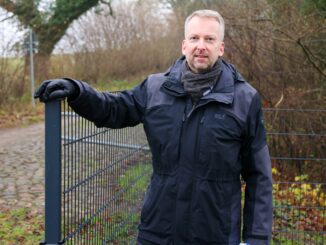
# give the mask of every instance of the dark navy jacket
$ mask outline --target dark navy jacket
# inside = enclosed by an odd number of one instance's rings
[[[79,114],[92,121],[99,127],[121,128],[143,123],[151,151],[154,171],[144,200],[139,227],[139,238],[150,244],[173,244],[177,245],[190,244],[230,244],[238,245],[240,241],[241,222],[243,225],[243,239],[252,245],[261,244],[269,244],[272,220],[272,182],[270,158],[266,141],[259,95],[256,90],[245,81],[233,66],[223,61],[222,72],[212,92],[204,96],[193,106],[180,81],[182,57],[165,73],[151,75],[140,85],[129,91],[125,91],[117,95],[95,91],[85,83],[75,80],[80,89],[80,96],[68,104]],[[240,175],[246,183],[244,208],[241,212],[241,184]]]

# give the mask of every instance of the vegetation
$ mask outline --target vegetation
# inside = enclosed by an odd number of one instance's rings
[[[86,1],[82,0],[70,1],[53,0],[47,10],[40,10],[40,0],[7,1],[0,0],[0,6],[15,17],[8,16],[11,21],[18,21],[24,27],[32,27],[39,40],[36,75],[38,85],[43,79],[62,77],[71,77],[89,82],[100,90],[116,91],[132,87],[143,80],[149,73],[165,71],[180,54],[180,46],[183,36],[183,23],[186,16],[196,9],[207,8],[218,10],[225,18],[226,24],[225,43],[226,47],[225,59],[235,64],[250,83],[259,90],[263,100],[263,106],[268,107],[326,109],[326,47],[326,4],[325,0],[250,0],[246,1],[230,0],[182,0],[112,1],[105,1],[98,0]],[[324,229],[325,212],[321,209],[311,207],[325,207],[325,189],[311,180],[324,181],[324,162],[316,161],[313,166],[307,161],[286,164],[274,161],[273,177],[277,182],[274,186],[274,204],[279,207],[274,214],[278,219],[274,227],[296,231],[303,236]],[[22,50],[22,41],[10,40],[0,51],[0,127],[4,127],[29,124],[43,119],[43,105],[37,103],[36,108],[31,107],[31,94],[29,82],[29,58]],[[10,244],[21,242],[25,245],[30,233],[35,233],[31,241],[39,241],[39,231],[43,230],[41,217],[26,209],[2,212],[0,216],[0,239]],[[325,140],[321,138],[303,141],[301,133],[306,131],[298,127],[297,135],[271,138],[270,143],[280,156],[324,158]],[[294,125],[305,120],[307,128],[318,129],[322,135],[325,131],[324,121],[317,114],[313,117],[306,116],[297,120],[285,119]],[[119,185],[124,187],[131,183],[142,169],[136,167],[122,176]],[[275,244],[287,244],[288,237],[281,237],[277,234]],[[135,189],[143,189],[145,184],[141,181],[134,184]],[[127,195],[130,199],[137,195],[131,188]],[[118,213],[112,219],[120,221],[123,214]],[[319,241],[318,235],[312,238],[317,245]],[[8,230],[13,230],[17,238],[7,234],[12,234]],[[6,36],[0,28],[0,38]],[[293,205],[299,208],[288,211]],[[292,182],[282,185],[282,181]],[[131,216],[133,221],[139,217]]]
[[[56,53],[49,58],[49,62],[35,60],[38,67],[36,72],[37,84],[46,79],[56,77],[72,77],[92,83],[109,83],[113,80],[142,81],[148,73],[165,71],[180,54],[180,47],[183,36],[183,26],[184,18],[195,9],[208,8],[219,10],[226,19],[225,41],[226,45],[225,58],[235,64],[243,74],[261,93],[265,106],[302,107],[323,108],[325,99],[325,61],[325,5],[323,0],[307,0],[303,1],[285,0],[266,0],[236,1],[211,0],[193,1],[176,0],[114,1],[114,5],[97,4],[101,1],[74,1],[74,5],[67,1],[52,1],[48,8],[40,12],[38,5],[41,1],[18,1],[15,6],[13,1],[0,1],[0,6],[16,15],[19,22],[26,26],[33,26],[40,42],[38,56],[46,52],[50,55],[55,47]],[[0,74],[1,82],[0,95],[8,94],[17,101],[29,91],[29,59],[20,51],[14,62],[11,58],[7,58],[11,51],[21,50],[20,43],[13,42],[7,44],[6,48],[0,51]],[[0,96],[0,106],[14,102],[6,100],[6,96]]]
[[[145,193],[148,185],[152,168],[150,163],[146,163],[148,164],[139,164],[127,170],[125,174],[119,179],[119,184],[122,189],[126,189],[128,191],[125,193],[126,199],[125,201],[135,204],[139,203],[138,197],[139,199],[139,193]]]
[[[9,98],[10,103],[6,103],[0,107],[0,128],[19,127],[23,127],[35,123],[40,122],[44,120],[44,105],[35,100],[35,108],[31,102],[31,93],[27,92],[18,100],[14,98]],[[95,88],[100,91],[120,91],[125,89],[129,89],[135,86],[138,82],[137,80],[131,81],[120,81],[114,80],[109,83],[98,82],[95,86]]]
[[[293,234],[297,234],[295,240],[302,242],[309,241],[310,244],[321,244],[323,240],[323,230],[324,221],[326,217],[323,208],[326,204],[326,196],[322,189],[322,184],[316,183],[308,182],[309,177],[307,174],[296,176],[293,182],[284,182],[279,171],[275,168],[273,168],[273,178],[277,180],[273,186],[274,208],[274,230],[278,231],[291,230],[291,233],[283,234],[276,232],[274,233],[273,242],[276,244],[288,244],[285,242],[292,242],[293,238]]]
[[[38,72],[46,72],[47,64],[51,54],[56,44],[66,32],[66,31],[73,21],[77,19],[87,11],[100,3],[108,5],[111,11],[111,2],[102,0],[90,0],[66,1],[58,0],[50,2],[48,8],[40,7],[41,1],[37,0],[26,0],[20,1],[4,0],[0,0],[0,7],[13,14],[23,26],[31,28],[37,36],[38,42],[38,52],[36,57],[39,65]],[[47,75],[47,73],[43,73],[43,77]],[[42,64],[43,69],[40,68]]]
[[[69,236],[67,233],[74,234],[73,238],[67,241],[68,245],[70,241],[80,243],[86,242],[96,243],[100,240],[109,238],[110,244],[123,244],[127,241],[134,239],[137,229],[137,225],[139,221],[140,217],[139,207],[143,196],[146,191],[149,181],[151,173],[151,166],[149,162],[141,162],[142,160],[138,159],[139,162],[121,167],[121,172],[113,177],[117,179],[118,186],[115,188],[111,185],[107,183],[107,179],[102,181],[106,189],[108,184],[111,192],[112,194],[111,198],[116,199],[109,206],[89,218],[83,217],[80,219],[77,218],[74,223],[67,222],[70,224],[62,231],[64,235]],[[80,228],[81,224],[84,226],[76,233],[74,233],[76,229]]]
[[[44,239],[44,218],[43,214],[36,213],[29,208],[18,208],[20,209],[8,210],[1,210],[0,215],[0,236],[1,244],[7,245],[20,244],[24,244],[28,245],[37,244]],[[120,212],[116,212],[104,219],[103,217],[99,216],[95,218],[82,230],[81,239],[83,239],[83,233],[89,239],[88,242],[94,241],[98,241],[100,236],[104,237],[105,232],[110,231],[112,235],[112,242],[115,244],[120,244],[120,242],[130,239],[135,236],[136,231],[136,227],[140,217],[138,212],[134,213],[125,213],[121,211]],[[136,210],[131,206],[138,206],[140,201],[139,198],[146,190],[151,172],[151,168],[150,164],[138,164],[129,168],[119,179],[119,188],[128,190],[123,194],[123,202],[128,203],[133,210]]]
[[[113,80],[142,81],[148,73],[165,71],[180,54],[180,47],[183,36],[183,19],[194,10],[201,8],[209,8],[219,10],[225,18],[226,24],[225,42],[226,46],[225,58],[235,64],[243,74],[261,93],[265,106],[305,107],[323,108],[325,99],[326,66],[324,45],[326,36],[324,11],[325,5],[323,0],[307,0],[303,1],[285,0],[266,0],[236,1],[211,0],[193,1],[176,0],[114,1],[114,5],[97,4],[104,1],[74,1],[74,5],[67,1],[52,1],[48,8],[40,12],[38,5],[41,1],[18,1],[15,6],[13,1],[0,1],[0,6],[16,15],[18,20],[25,26],[34,26],[40,42],[38,56],[45,52],[51,54],[55,46],[58,54],[50,56],[49,62],[35,61],[41,68],[36,70],[37,84],[44,79],[56,77],[72,77],[92,83],[109,83]],[[5,58],[0,58],[0,76],[2,84],[0,94],[7,94],[19,101],[22,96],[29,91],[29,59],[22,54],[13,61],[7,57],[10,50],[20,50],[16,42],[7,44],[6,49],[0,51]],[[0,96],[0,106],[11,102]]]
[[[7,245],[22,244],[31,245],[38,244],[44,237],[44,219],[42,214],[35,213],[31,209],[27,208],[20,208],[13,210],[1,210],[0,215],[0,238],[1,244]]]

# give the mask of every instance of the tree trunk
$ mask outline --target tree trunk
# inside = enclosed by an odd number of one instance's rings
[[[35,73],[35,77],[36,83],[40,83],[42,81],[50,78],[49,76],[50,60],[51,54],[42,53],[38,53],[33,57],[35,57],[34,61]]]

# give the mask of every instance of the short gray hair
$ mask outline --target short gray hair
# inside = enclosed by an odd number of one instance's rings
[[[223,41],[224,37],[225,27],[225,23],[223,18],[218,12],[213,10],[204,9],[202,10],[198,10],[194,12],[186,18],[185,23],[184,29],[186,32],[186,27],[189,22],[192,18],[197,16],[200,17],[204,17],[213,18],[217,20],[217,21],[220,25],[220,29],[221,41]]]

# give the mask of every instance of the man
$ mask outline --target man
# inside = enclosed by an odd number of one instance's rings
[[[78,114],[92,121],[99,127],[121,128],[143,123],[152,154],[153,166],[153,173],[143,205],[139,227],[138,244],[173,244],[177,245],[188,244],[227,244],[238,245],[240,241],[241,223],[243,223],[243,240],[252,245],[269,244],[271,236],[272,210],[272,183],[270,159],[266,141],[259,95],[232,66],[220,58],[224,52],[224,22],[219,13],[211,10],[198,10],[188,17],[185,23],[185,39],[182,44],[182,56],[164,73],[150,75],[144,82],[130,91],[125,91],[117,95],[97,92],[84,82],[68,79],[62,79],[45,81],[34,95],[44,101],[67,97],[69,104]],[[244,209],[241,213],[241,175],[246,184]]]

